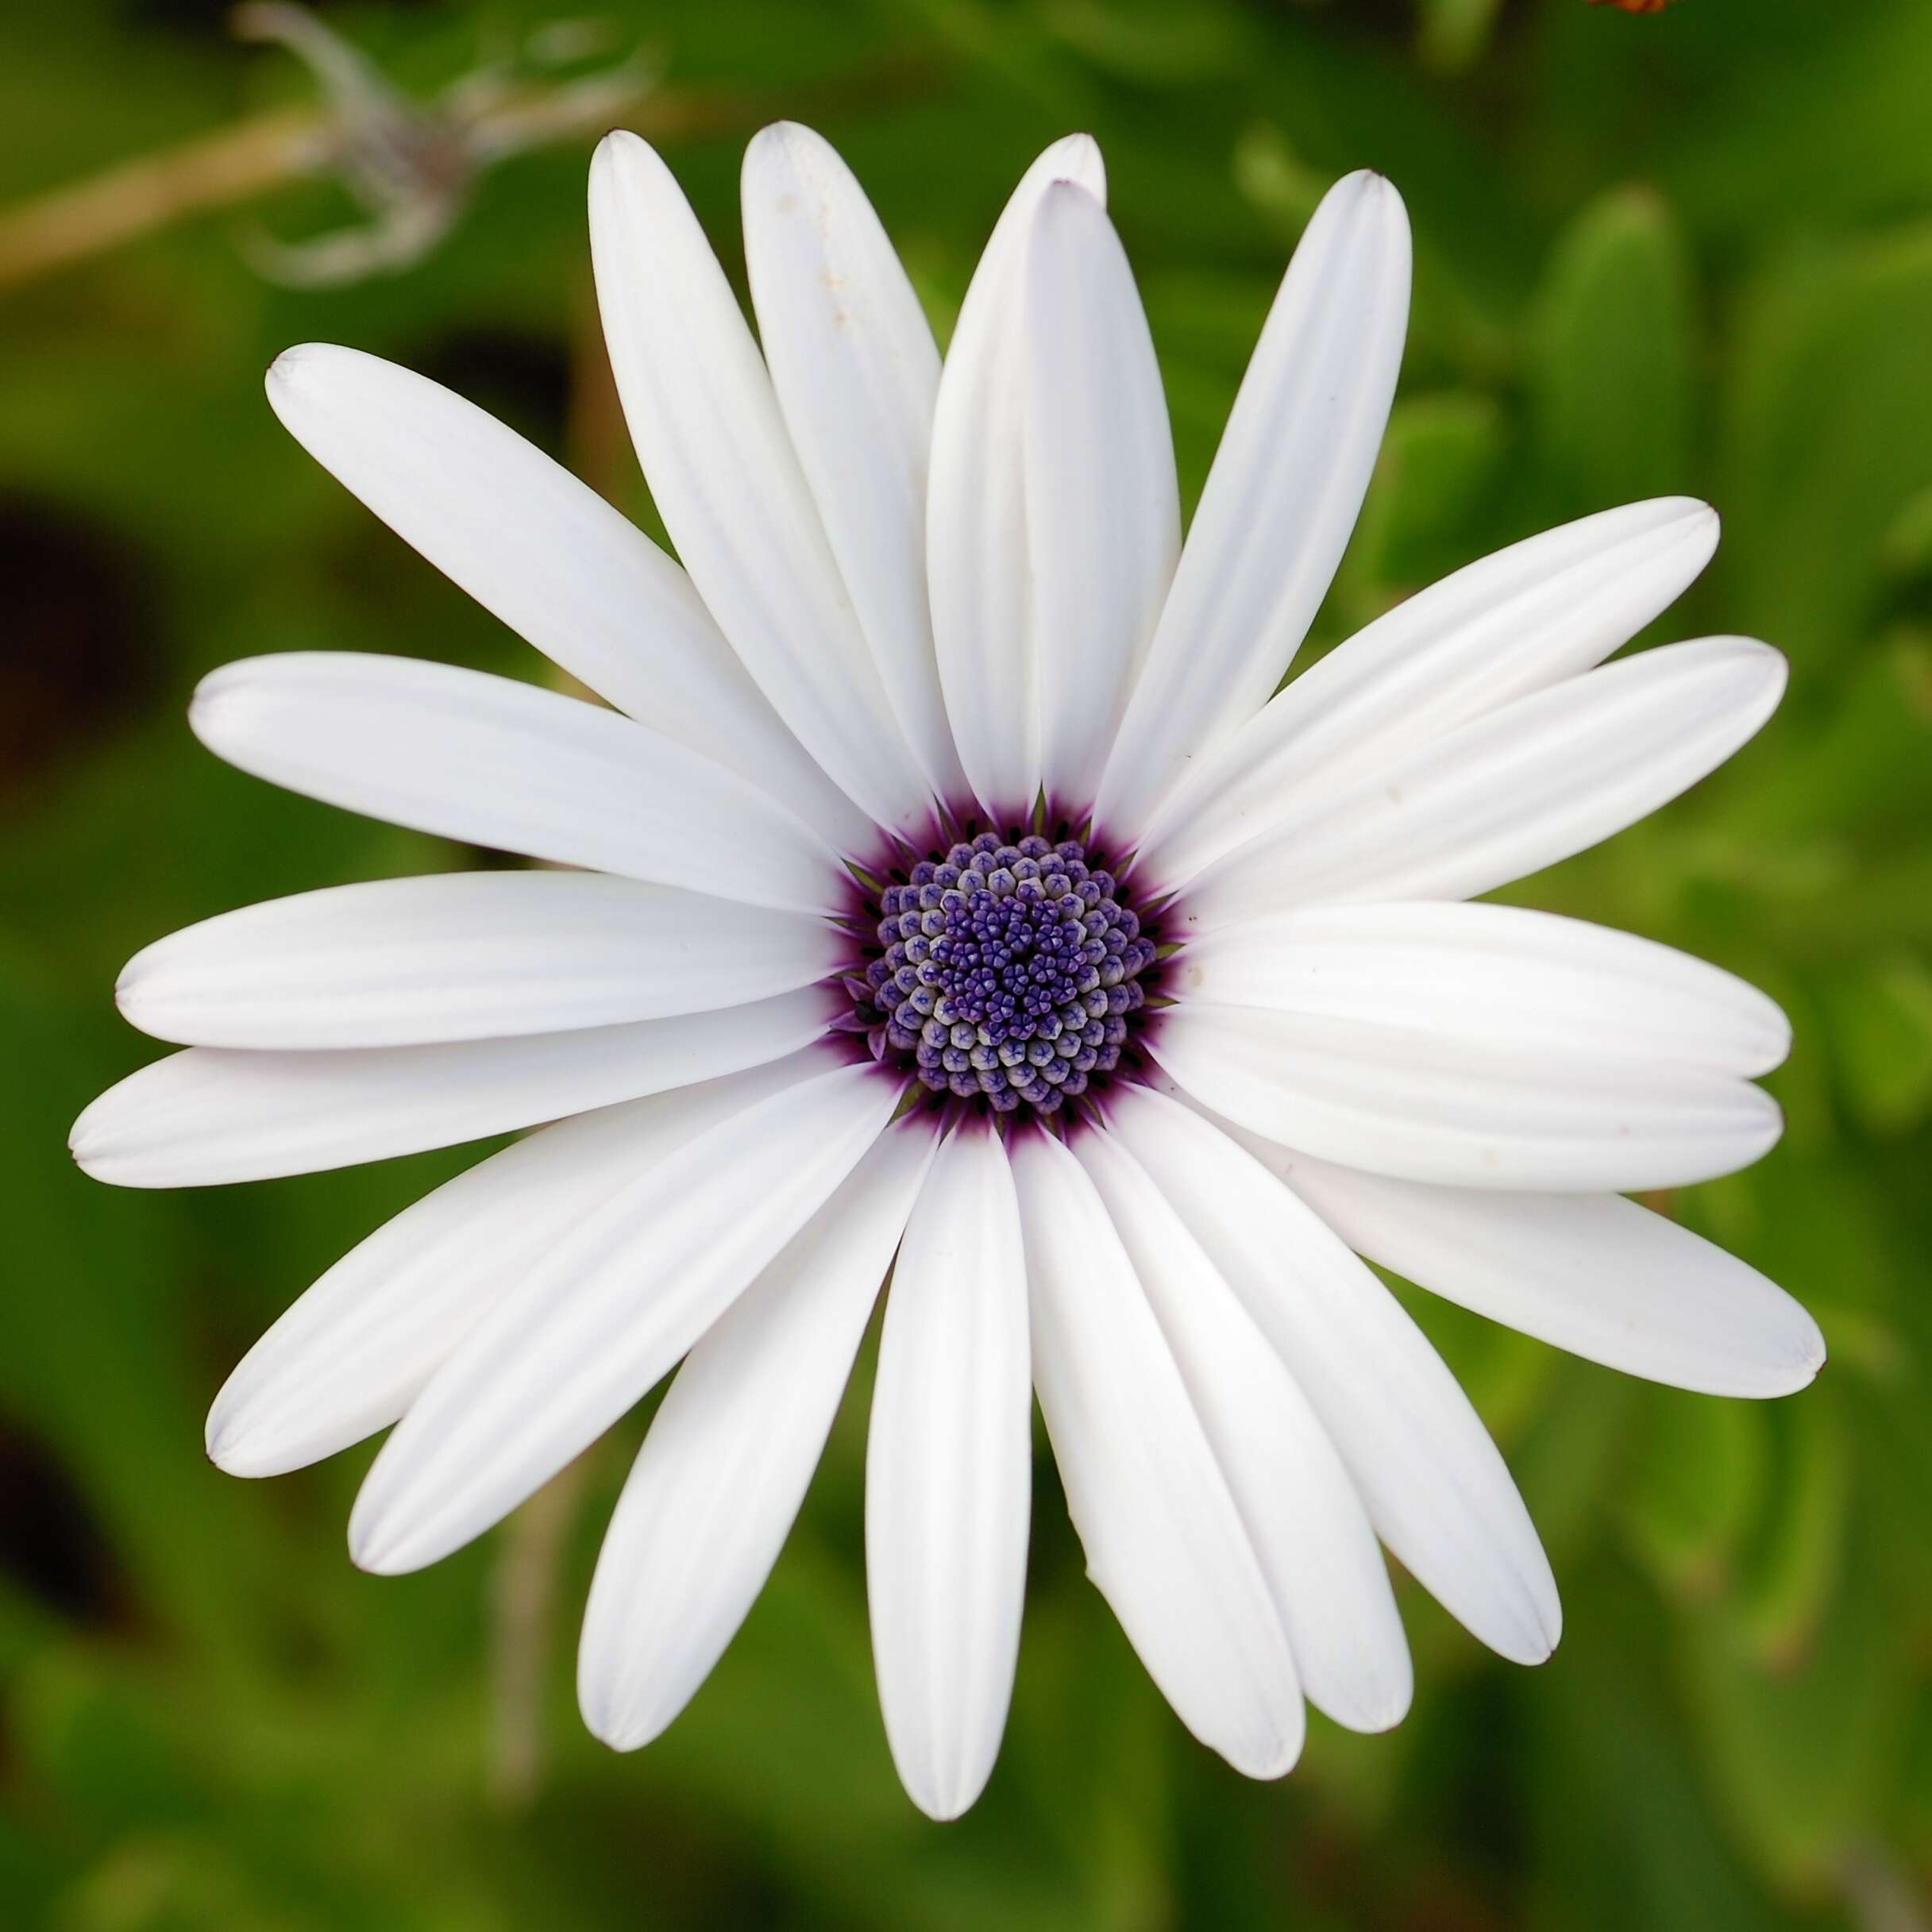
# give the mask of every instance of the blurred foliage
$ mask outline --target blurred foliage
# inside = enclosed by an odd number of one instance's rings
[[[661,1745],[619,1760],[584,1735],[571,1697],[574,1617],[640,1419],[592,1454],[571,1488],[430,1574],[378,1582],[349,1568],[340,1529],[367,1452],[264,1487],[220,1478],[199,1455],[200,1411],[246,1344],[330,1260],[463,1157],[181,1196],[120,1196],[80,1181],[62,1151],[72,1114],[145,1052],[111,1012],[114,971],[138,944],[199,916],[308,885],[462,862],[453,851],[272,792],[196,751],[180,721],[195,678],[233,655],[324,645],[401,650],[529,673],[530,657],[376,524],[282,437],[260,398],[258,372],[288,342],[334,338],[399,358],[474,395],[647,519],[596,337],[582,214],[584,142],[492,172],[443,247],[414,271],[325,292],[272,287],[246,266],[231,217],[179,226],[0,299],[0,1018],[6,1286],[0,1323],[0,1925],[68,1932],[486,1932],[547,1926],[1487,1928],[1918,1928],[1932,1922],[1932,8],[1914,0],[1692,0],[1655,17],[1536,0],[611,0],[614,40],[661,59],[667,93],[711,101],[716,128],[673,157],[735,274],[737,156],[756,119],[792,113],[831,135],[866,179],[943,332],[1007,187],[1049,137],[1093,129],[1164,361],[1185,488],[1195,494],[1284,256],[1325,183],[1367,164],[1400,183],[1419,238],[1416,310],[1402,395],[1361,529],[1312,649],[1456,564],[1570,515],[1652,490],[1707,493],[1727,519],[1719,560],[1668,627],[1753,631],[1791,653],[1791,696],[1764,738],[1685,802],[1513,895],[1684,945],[1771,988],[1797,1020],[1785,1145],[1756,1170],[1660,1203],[1783,1280],[1819,1313],[1834,1359],[1815,1390],[1777,1406],[1730,1406],[1639,1385],[1412,1297],[1503,1443],[1545,1533],[1569,1606],[1564,1647],[1537,1673],[1498,1664],[1405,1587],[1421,1681],[1413,1716],[1378,1739],[1321,1726],[1284,1785],[1248,1786],[1180,1732],[1086,1583],[1050,1471],[1041,1471],[1030,1605],[1010,1734],[987,1799],[961,1826],[930,1827],[897,1792],[870,1689],[860,1556],[864,1367],[774,1582],[710,1685]],[[21,198],[303,96],[291,65],[229,41],[214,0],[11,0],[0,28],[0,195]],[[400,83],[426,95],[554,10],[426,3],[330,13]],[[534,1703],[514,1694],[501,1602],[550,1583]],[[289,235],[342,219],[335,190],[305,184],[250,212]]]

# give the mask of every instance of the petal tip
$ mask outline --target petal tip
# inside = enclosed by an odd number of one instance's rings
[[[314,341],[291,345],[276,357],[265,372],[264,385],[272,404],[279,406],[279,400],[312,381],[322,366],[354,355],[357,352],[334,345]]]
[[[1047,151],[1052,160],[1055,181],[1068,181],[1082,187],[1104,203],[1107,181],[1104,159],[1097,138],[1089,133],[1078,132],[1065,137]]]
[[[206,681],[192,694],[186,715],[191,732],[206,748],[220,754],[222,720],[232,707],[232,701],[222,688],[210,689]]]
[[[203,677],[191,695],[186,716],[190,730],[205,747],[226,757],[225,746],[239,709],[245,704],[248,678],[254,661],[245,660],[218,668]]]
[[[260,1479],[286,1473],[295,1465],[273,1453],[245,1409],[225,1412],[218,1402],[208,1417],[204,1438],[205,1452],[210,1463],[225,1475],[244,1479]]]
[[[647,1724],[641,1724],[603,1694],[580,1686],[579,1708],[585,1728],[594,1738],[615,1753],[627,1754],[644,1747],[658,1733]]]
[[[98,1096],[83,1109],[69,1129],[67,1143],[69,1154],[79,1168],[92,1179],[112,1182],[116,1178],[109,1170],[114,1160],[115,1137],[107,1106],[118,1090],[117,1086]]]
[[[932,1822],[943,1825],[954,1822],[970,1807],[971,1799],[956,1803],[948,1800],[930,1799],[916,1793],[908,1793],[916,1807]]]
[[[1486,1618],[1481,1629],[1465,1623],[1485,1645],[1506,1661],[1530,1668],[1545,1664],[1558,1649],[1563,1633],[1563,1612],[1553,1575],[1543,1559],[1530,1575],[1517,1574],[1506,1610],[1499,1602],[1494,1614]],[[1543,1558],[1540,1544],[1535,1555]]]
[[[1563,1614],[1560,1603],[1555,1594],[1553,1586],[1547,1600],[1537,1602],[1536,1636],[1522,1655],[1513,1660],[1532,1668],[1547,1663],[1559,1648],[1563,1633]]]
[[[1413,1680],[1411,1676],[1373,1686],[1348,1716],[1347,1728],[1364,1734],[1380,1734],[1398,1727],[1409,1714],[1413,1704]]]
[[[981,1766],[962,1765],[951,1775],[908,1776],[904,1768],[900,1768],[901,1784],[916,1807],[932,1822],[943,1825],[956,1822],[975,1805],[991,1775],[991,1762]]]
[[[591,1622],[588,1618],[579,1656],[576,1692],[581,1719],[589,1733],[611,1752],[627,1755],[651,1744],[666,1730],[688,1700],[679,1698],[667,1703],[661,1695],[653,1696],[646,1678],[640,1680],[634,1659],[611,1652],[607,1643],[596,1645],[601,1656],[592,1658]]]
[[[404,1575],[427,1566],[434,1557],[420,1556],[411,1549],[407,1536],[380,1512],[364,1508],[360,1501],[351,1515],[347,1536],[351,1562],[358,1568],[370,1575],[388,1576]]]
[[[1392,178],[1376,169],[1363,168],[1342,177],[1329,191],[1331,196],[1352,206],[1355,213],[1399,226],[1402,234],[1406,237],[1408,226],[1406,202]]]
[[[152,992],[152,946],[137,953],[125,965],[115,980],[112,995],[116,1008],[125,1020],[141,1031],[151,1033],[151,1012],[145,1019],[142,1016],[150,1004]]]
[[[1754,695],[1768,700],[1765,712],[1776,707],[1789,681],[1790,661],[1784,650],[1759,638],[1735,634],[1723,634],[1695,641],[1710,661],[1727,664],[1750,681]]]
[[[1298,1733],[1280,1733],[1270,1737],[1264,1744],[1246,1745],[1223,1753],[1234,1768],[1247,1777],[1258,1781],[1275,1782],[1289,1775],[1299,1760],[1305,1743],[1305,1734]]]
[[[1811,1386],[1826,1367],[1829,1358],[1828,1345],[1819,1324],[1806,1311],[1802,1328],[1791,1354],[1787,1371],[1772,1392],[1777,1395],[1796,1394]]]
[[[1801,1358],[1801,1366],[1804,1376],[1803,1386],[1807,1386],[1822,1374],[1829,1362],[1829,1348],[1822,1332],[1814,1325],[1814,1341]]]
[[[790,118],[781,118],[760,128],[747,145],[747,160],[754,153],[762,155],[777,149],[792,153],[801,148],[828,149],[831,145],[807,125]]]
[[[1722,534],[1722,519],[1715,507],[1703,499],[1688,496],[1674,496],[1651,499],[1648,505],[1659,518],[1653,528],[1656,538],[1695,542],[1703,561],[1706,563],[1717,550]]]
[[[299,348],[290,348],[281,352],[269,364],[264,374],[264,389],[272,407],[278,407],[280,395],[295,386],[299,378],[301,351]]]
[[[630,129],[614,128],[601,137],[592,154],[589,176],[593,190],[614,183],[619,169],[631,169],[657,157],[648,142]]]

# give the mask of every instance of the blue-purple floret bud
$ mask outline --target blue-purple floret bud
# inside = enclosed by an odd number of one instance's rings
[[[1117,901],[1113,875],[1089,866],[1082,845],[1028,836],[1012,843],[987,832],[911,870],[908,882],[886,886],[880,898],[877,936],[883,954],[847,983],[876,1052],[904,1055],[927,1088],[964,1099],[984,1098],[996,1111],[1055,1110],[1115,1067],[1145,993],[1138,981],[1157,956],[1136,914]]]

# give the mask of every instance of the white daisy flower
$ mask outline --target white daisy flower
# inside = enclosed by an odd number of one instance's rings
[[[822,140],[783,125],[754,141],[743,172],[744,237],[762,353],[670,172],[633,136],[605,141],[590,186],[597,290],[624,410],[680,565],[550,459],[434,384],[345,348],[293,349],[270,372],[272,405],[299,441],[418,550],[613,708],[474,672],[372,655],[288,654],[214,673],[191,712],[203,742],[248,772],[346,808],[569,870],[472,873],[317,891],[210,920],[138,954],[118,991],[135,1024],[185,1047],[102,1096],[75,1129],[79,1162],[106,1181],[167,1187],[287,1174],[535,1128],[380,1228],[300,1298],[235,1370],[209,1418],[209,1453],[240,1475],[291,1471],[393,1425],[353,1513],[355,1560],[384,1574],[430,1564],[493,1525],[677,1368],[616,1510],[591,1590],[579,1680],[590,1728],[626,1749],[661,1733],[715,1663],[777,1557],[890,1269],[866,1461],[867,1586],[885,1730],[912,1798],[941,1818],[971,1804],[995,1760],[1020,1641],[1035,1393],[1093,1579],[1187,1729],[1249,1775],[1279,1776],[1301,1748],[1305,1700],[1363,1730],[1404,1714],[1412,1671],[1379,1541],[1483,1643],[1533,1663],[1560,1632],[1552,1573],[1506,1466],[1447,1369],[1363,1259],[1581,1355],[1694,1390],[1768,1397],[1805,1384],[1824,1352],[1804,1311],[1757,1272],[1623,1196],[1741,1168],[1778,1138],[1779,1111],[1756,1085],[1788,1043],[1778,1009],[1730,975],[1634,937],[1470,899],[1598,842],[1683,792],[1753,734],[1780,696],[1783,661],[1757,642],[1703,638],[1595,667],[1683,590],[1714,550],[1714,514],[1679,499],[1618,508],[1518,545],[1403,603],[1271,697],[1328,587],[1367,487],[1398,375],[1410,275],[1404,210],[1386,180],[1356,174],[1326,198],[1287,270],[1185,542],[1157,361],[1088,139],[1059,143],[1027,173],[993,233],[944,362],[873,209]]]

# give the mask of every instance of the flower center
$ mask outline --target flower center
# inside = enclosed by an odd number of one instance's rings
[[[1157,955],[1110,873],[1092,865],[1082,843],[1028,836],[1011,843],[986,832],[912,869],[905,883],[887,885],[879,897],[877,935],[883,951],[851,986],[876,1055],[907,1059],[927,1088],[966,1099],[983,1097],[996,1111],[1053,1111],[1115,1068],[1145,993],[1138,981]]]

